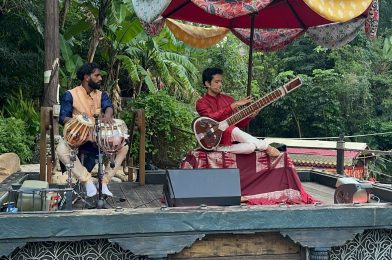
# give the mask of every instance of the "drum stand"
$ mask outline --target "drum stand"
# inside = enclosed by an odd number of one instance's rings
[[[94,115],[95,121],[95,130],[97,139],[98,153],[98,197],[96,205],[97,210],[98,209],[102,209],[106,208],[105,201],[103,198],[102,189],[102,180],[104,176],[103,169],[103,154],[101,151],[101,143],[100,145],[101,139],[101,134],[100,127],[99,116],[100,115],[96,114]]]
[[[67,186],[72,189],[72,193],[76,196],[75,199],[72,200],[72,205],[76,203],[77,200],[81,200],[83,202],[90,208],[92,208],[92,207],[91,203],[87,202],[85,198],[81,194],[81,190],[80,183],[75,185],[73,185],[72,178],[72,170],[74,167],[74,163],[76,160],[78,152],[78,149],[71,149],[70,156],[70,163],[65,165],[66,166],[67,174]],[[76,191],[75,188],[78,184],[79,186],[79,192]]]

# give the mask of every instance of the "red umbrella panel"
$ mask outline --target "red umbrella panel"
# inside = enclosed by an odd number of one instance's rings
[[[191,22],[229,28],[252,28],[250,14],[256,14],[254,20],[254,28],[306,28],[334,22],[345,22],[361,15],[367,16],[367,10],[372,2],[372,0],[295,0],[246,0],[240,1],[222,0],[133,0],[134,10],[139,17],[146,22],[151,22],[160,16]]]
[[[378,20],[378,0],[285,0],[247,0],[241,1],[215,0],[133,0],[134,10],[142,21],[146,31],[153,31],[157,33],[156,25],[162,26],[162,18],[171,18],[166,20],[166,24],[176,37],[193,47],[204,48],[214,45],[228,32],[223,28],[229,28],[241,40],[250,46],[248,70],[248,96],[250,93],[250,86],[253,49],[263,51],[274,51],[280,49],[294,41],[306,32],[319,45],[329,48],[336,48],[352,40],[363,26],[365,24],[366,31],[369,38],[374,38],[376,33]],[[175,22],[179,20],[222,27],[213,29]]]

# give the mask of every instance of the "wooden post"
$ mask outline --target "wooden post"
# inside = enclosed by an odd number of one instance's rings
[[[59,21],[58,0],[45,0],[45,57],[44,80],[44,92],[42,100],[40,128],[40,180],[47,180],[47,167],[46,148],[47,144],[46,135],[50,119],[49,118],[49,112],[57,102],[57,91],[59,82],[58,78],[59,74]],[[58,133],[58,126],[57,121],[53,121],[53,135]]]
[[[46,107],[41,107],[40,120],[40,172],[40,180],[45,181],[46,181],[47,177],[46,178],[47,168],[47,141],[46,134],[48,129],[49,123],[49,119],[48,121],[49,115],[49,110],[52,108]]]
[[[53,169],[54,166],[52,160],[52,156],[48,156],[47,159],[46,176],[46,181],[50,184],[52,183],[52,179]]]
[[[247,92],[247,96],[250,96],[251,94],[251,83],[252,79],[253,63],[253,51],[254,33],[254,20],[256,15],[255,13],[251,13],[250,16],[251,20],[250,37],[249,52],[248,69],[248,73]]]
[[[140,108],[138,115],[138,124],[140,133],[140,137],[139,156],[139,182],[141,186],[145,185],[145,129],[145,119],[144,110]]]
[[[53,107],[53,105],[57,104],[57,95],[59,84],[59,58],[60,54],[59,41],[59,15],[58,0],[45,0],[45,47],[44,82],[44,92],[42,100],[42,107]],[[58,125],[57,121],[54,121],[54,133],[58,135]]]
[[[344,149],[345,147],[344,136],[342,133],[339,137],[339,139],[337,142],[337,148],[336,146],[337,152],[337,169],[336,167],[337,174],[344,175],[345,175],[344,170]]]
[[[59,69],[59,21],[58,0],[46,0],[45,5],[45,10],[46,14],[45,19],[45,60],[44,83],[44,94],[42,104],[45,107],[52,107],[57,101],[57,91],[59,80],[58,81]]]
[[[129,127],[129,132],[128,145],[129,147],[127,155],[128,171],[128,181],[133,181],[133,177],[134,167],[133,159],[131,155],[133,143],[133,137],[135,126],[137,111],[134,111],[132,117],[131,123]]]

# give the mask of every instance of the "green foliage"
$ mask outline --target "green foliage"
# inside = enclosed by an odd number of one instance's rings
[[[191,59],[182,53],[186,50],[180,47],[179,43],[176,47],[173,42],[170,46],[167,42],[171,39],[171,35],[166,28],[159,37],[152,38],[144,34],[139,35],[137,42],[133,41],[134,45],[127,48],[124,55],[117,55],[116,58],[121,61],[124,67],[132,80],[131,88],[133,88],[138,96],[140,87],[142,91],[155,92],[163,88],[179,100],[183,100],[187,102],[194,102],[199,94],[195,91],[194,84],[198,77],[198,71]]]
[[[34,139],[34,137],[38,134],[39,130],[40,122],[40,118],[39,114],[36,110],[36,106],[32,101],[25,98],[21,89],[19,91],[15,91],[11,96],[9,96],[3,109],[3,115],[6,117],[12,117],[18,119],[20,119],[27,124],[26,125],[25,130],[27,131],[27,135]]]
[[[18,154],[19,158],[20,158],[22,163],[28,162],[32,157],[32,151],[30,148],[33,143],[31,137],[26,130],[26,124],[22,120],[11,117],[12,118],[4,118],[0,117],[0,154],[5,153],[12,152]]]
[[[195,56],[195,61],[200,73],[198,77],[198,90],[203,93],[205,90],[201,81],[201,72],[208,67],[218,67],[224,70],[224,81],[223,88],[224,92],[228,93],[234,97],[238,98],[246,96],[247,83],[248,53],[249,48],[238,40],[234,35],[228,34],[226,38],[215,46],[204,51],[197,50],[191,55]],[[253,83],[256,85],[259,83],[255,82]]]
[[[383,52],[385,58],[391,60],[392,60],[392,36],[387,36],[389,37],[386,37],[384,41]]]
[[[25,95],[29,98],[36,98],[42,95],[43,77],[43,38],[40,30],[43,16],[42,1],[19,1],[6,1],[0,5],[0,94],[0,106],[5,103],[7,96],[17,89],[22,88]]]
[[[145,110],[146,124],[146,151],[149,155],[149,159],[154,164],[163,168],[168,167],[178,167],[180,161],[187,151],[193,148],[195,144],[195,139],[191,131],[191,122],[195,116],[189,107],[180,102],[163,91],[141,95],[135,100],[129,103],[120,116],[124,121],[129,122],[133,113],[128,112],[143,108]],[[133,145],[132,155],[137,162],[139,142],[138,134]]]
[[[64,61],[65,67],[61,68],[60,71],[61,76],[60,85],[66,88],[67,89],[69,89],[76,78],[76,74],[77,70],[83,63],[83,61],[79,54],[74,54],[72,50],[71,45],[61,34],[60,36],[60,46],[61,56]]]

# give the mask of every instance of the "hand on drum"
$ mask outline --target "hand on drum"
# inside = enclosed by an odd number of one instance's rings
[[[113,118],[114,117],[104,115],[102,119],[102,123],[110,125],[113,125],[115,122]]]

